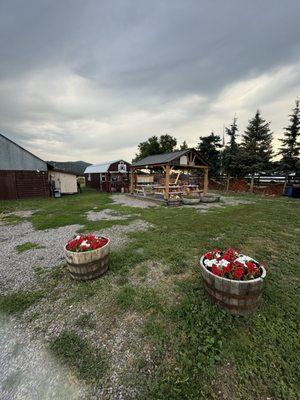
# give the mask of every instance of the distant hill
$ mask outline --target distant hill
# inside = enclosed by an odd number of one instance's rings
[[[54,167],[56,167],[55,168],[63,170],[67,172],[72,172],[77,174],[78,175],[83,175],[85,169],[88,166],[92,164],[82,161],[74,161],[64,162],[50,161],[46,161]]]

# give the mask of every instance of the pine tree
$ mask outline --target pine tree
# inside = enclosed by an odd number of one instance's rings
[[[225,129],[227,135],[230,136],[230,142],[226,146],[224,150],[222,155],[223,159],[223,166],[224,170],[228,177],[228,178],[232,176],[237,176],[239,173],[238,156],[238,149],[239,147],[237,143],[237,133],[238,129],[237,124],[237,118],[234,118],[232,123],[229,128],[227,126]]]
[[[279,140],[283,143],[278,154],[282,156],[280,161],[280,165],[283,171],[288,175],[289,172],[293,172],[296,168],[296,164],[299,159],[300,151],[300,141],[299,143],[300,135],[300,117],[299,100],[296,100],[296,105],[294,109],[293,108],[293,113],[289,115],[291,124],[285,128],[284,138]]]
[[[260,112],[258,109],[255,115],[250,121],[242,137],[241,150],[239,153],[239,162],[241,170],[246,174],[251,174],[251,191],[253,191],[254,179],[254,174],[268,170],[271,166],[271,160],[273,152],[272,149],[272,141],[273,135],[270,129],[270,123],[265,121],[261,116]]]
[[[222,147],[221,140],[220,136],[214,135],[214,131],[209,136],[199,137],[200,141],[197,147],[200,153],[203,157],[210,165],[210,171],[211,175],[215,175],[219,174],[221,165],[220,150],[218,150]]]

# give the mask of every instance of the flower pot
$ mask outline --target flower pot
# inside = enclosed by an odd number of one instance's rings
[[[170,199],[167,201],[167,205],[170,206],[180,206],[182,204],[182,200],[180,199]]]
[[[206,268],[203,262],[204,258],[203,255],[200,259],[200,268],[205,291],[211,299],[217,303],[224,309],[231,314],[238,315],[246,315],[255,310],[260,305],[264,283],[264,279],[266,275],[266,271],[264,267],[260,265],[261,277],[251,280],[241,281],[228,279],[215,275]]]
[[[107,237],[108,241],[103,247],[94,250],[82,252],[75,252],[67,250],[65,245],[64,250],[67,264],[67,268],[72,278],[76,280],[90,280],[98,278],[106,272],[108,268],[108,261],[110,245],[110,241]]]
[[[198,198],[194,198],[182,197],[182,203],[185,205],[194,205],[199,204],[200,200],[199,196]]]
[[[201,196],[200,201],[205,203],[209,203],[218,202],[220,201],[220,196],[210,195],[206,195],[204,196],[205,195]]]

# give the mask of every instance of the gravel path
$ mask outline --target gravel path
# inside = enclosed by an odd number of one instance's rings
[[[14,226],[8,225],[4,226],[0,226],[0,251],[1,255],[0,272],[0,278],[1,284],[0,291],[4,293],[15,290],[28,288],[34,284],[36,280],[36,276],[34,270],[37,267],[43,267],[50,268],[58,265],[63,262],[63,244],[73,237],[81,225],[72,225],[55,229],[50,229],[39,231],[35,230],[30,222],[25,222]],[[38,243],[42,248],[34,248],[20,253],[16,250],[16,246],[26,243],[27,242]]]
[[[115,225],[110,228],[104,229],[95,233],[99,235],[108,236],[111,240],[111,250],[117,250],[124,246],[132,240],[126,234],[137,232],[141,232],[149,229],[154,226],[146,221],[140,220],[136,220],[131,223],[127,225]]]
[[[19,400],[28,399],[32,400],[69,399],[83,399],[85,396],[86,389],[82,383],[77,380],[69,370],[61,366],[45,349],[44,345],[38,341],[32,339],[32,335],[25,327],[20,325],[14,320],[8,322],[6,318],[0,316],[0,398],[3,400]]]
[[[112,195],[111,197],[114,202],[118,204],[128,206],[142,208],[154,207],[158,207],[159,205],[154,202],[147,200],[142,199],[135,197],[128,197],[130,196],[119,194],[121,195]]]
[[[36,276],[34,269],[38,267],[52,268],[64,262],[63,245],[76,234],[77,230],[83,227],[80,225],[71,225],[54,229],[40,230],[36,231],[30,222],[24,222],[15,226],[7,225],[0,226],[0,252],[1,256],[0,271],[0,292],[5,293],[20,289],[24,290],[30,288],[36,281]],[[118,225],[96,232],[96,234],[107,236],[111,239],[111,246],[112,250],[116,250],[128,243],[131,239],[126,236],[129,233],[148,230],[152,225],[146,221],[140,220],[136,220],[127,225]],[[15,247],[27,242],[36,243],[43,247],[30,249],[24,252],[18,253]]]

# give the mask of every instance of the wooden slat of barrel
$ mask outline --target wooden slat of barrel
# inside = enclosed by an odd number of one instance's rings
[[[72,278],[79,280],[89,280],[94,279],[102,275],[106,272],[108,268],[109,256],[109,247],[110,243],[109,239],[107,244],[101,248],[92,251],[82,252],[71,252],[65,249],[65,252],[67,264],[67,268]]]
[[[99,260],[97,260],[87,264],[77,265],[72,264],[68,263],[67,265],[70,273],[73,278],[77,280],[90,280],[100,276],[106,272],[108,268],[108,255],[105,256],[105,257]]]
[[[231,314],[245,315],[252,311],[259,306],[263,288],[263,279],[256,279],[252,281],[235,281],[221,278],[212,274],[201,264],[201,271],[205,290],[212,299],[218,303]]]

